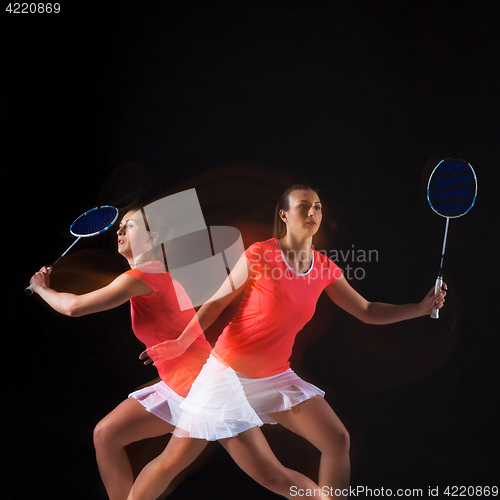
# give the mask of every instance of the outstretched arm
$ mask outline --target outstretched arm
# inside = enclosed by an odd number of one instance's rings
[[[180,355],[200,336],[204,336],[204,332],[217,318],[228,305],[244,288],[253,277],[251,264],[244,253],[238,261],[228,277],[216,293],[201,307],[180,336],[174,340],[169,340],[149,348],[140,355],[140,359],[146,364],[171,359]],[[240,285],[235,287],[235,283]]]
[[[59,313],[73,317],[81,316],[114,308],[139,295],[149,295],[153,290],[147,285],[129,275],[125,274],[120,275],[112,282],[108,285],[100,289],[86,294],[80,295],[58,292],[50,288],[50,283],[49,272],[46,267],[42,267],[31,279],[32,288],[33,292],[37,293],[46,303]]]
[[[365,323],[382,325],[393,323],[426,315],[430,315],[432,309],[435,308],[439,309],[443,307],[445,301],[446,291],[440,291],[435,295],[433,287],[420,303],[397,305],[374,302],[369,302],[350,286],[346,279],[343,276],[332,285],[326,289],[326,292],[333,302],[346,311]],[[447,286],[444,283],[443,286],[446,290]]]

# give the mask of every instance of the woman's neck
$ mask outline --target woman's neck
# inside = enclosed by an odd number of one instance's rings
[[[138,258],[134,259],[133,257],[129,259],[127,258],[128,263],[131,269],[138,269],[142,267],[148,262],[152,259],[143,259],[144,255],[143,255]]]
[[[288,233],[280,240],[280,244],[283,251],[304,252],[311,254],[310,250],[312,246],[312,237],[299,237],[294,235],[290,233]]]
[[[133,257],[131,258],[127,258],[127,260],[128,264],[131,269],[136,269],[137,267],[135,259]]]
[[[279,241],[282,253],[288,264],[297,274],[302,274],[308,271],[312,264],[313,255],[312,248],[312,237],[301,238],[295,237],[289,233]]]

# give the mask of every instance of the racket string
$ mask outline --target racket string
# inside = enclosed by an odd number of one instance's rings
[[[104,206],[90,210],[84,214],[73,223],[71,230],[73,234],[82,236],[94,234],[104,231],[116,220],[117,215],[117,211],[116,207]]]
[[[474,203],[476,192],[476,179],[473,171],[468,163],[458,160],[447,159],[433,172],[433,174],[429,184],[428,195],[432,208],[441,215],[445,217],[456,217],[464,214],[468,212]]]

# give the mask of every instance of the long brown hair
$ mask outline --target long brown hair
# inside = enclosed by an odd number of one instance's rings
[[[311,190],[318,194],[319,190],[306,183],[299,183],[290,186],[285,190],[279,198],[275,211],[273,237],[279,240],[283,238],[287,234],[287,230],[286,223],[281,219],[280,214],[280,210],[288,211],[290,207],[289,196],[292,191],[297,190]]]

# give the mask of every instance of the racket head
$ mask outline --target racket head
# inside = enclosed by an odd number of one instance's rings
[[[442,217],[451,218],[461,217],[470,211],[475,202],[477,194],[477,179],[474,171],[472,167],[467,161],[451,158],[447,158],[440,161],[430,175],[427,187],[427,200],[432,210]]]
[[[101,206],[92,209],[79,216],[70,226],[70,230],[71,234],[77,237],[88,237],[97,235],[104,232],[112,226],[117,219],[119,214],[118,209],[112,206]]]

